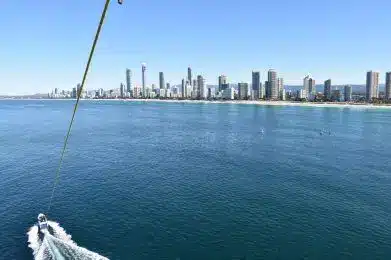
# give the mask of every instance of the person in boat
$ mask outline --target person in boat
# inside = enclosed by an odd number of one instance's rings
[[[43,239],[43,237],[46,231],[50,233],[51,234],[53,234],[53,230],[48,223],[47,218],[44,214],[40,213],[38,216],[38,233],[40,238]]]

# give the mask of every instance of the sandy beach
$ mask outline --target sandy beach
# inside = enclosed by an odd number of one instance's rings
[[[237,100],[218,101],[198,100],[170,100],[148,99],[118,99],[119,101],[132,102],[157,102],[180,103],[192,103],[215,104],[236,104],[249,105],[272,106],[291,106],[314,107],[323,107],[346,108],[373,109],[391,109],[391,105],[379,105],[350,103],[342,103],[338,102],[332,103],[333,102],[325,103],[304,102],[284,101],[269,101]]]
[[[81,99],[82,102],[147,102],[177,103],[212,104],[233,104],[248,105],[271,106],[290,106],[313,107],[325,107],[342,108],[365,109],[391,109],[391,104],[389,105],[384,104],[380,105],[376,105],[365,103],[354,103],[332,102],[319,103],[311,102],[280,101],[265,101],[261,100],[257,101],[251,100],[224,100],[226,101],[218,100],[214,101],[204,100],[188,100],[166,99]],[[45,101],[70,101],[76,99],[0,99],[0,100],[16,100],[14,101],[22,100]]]

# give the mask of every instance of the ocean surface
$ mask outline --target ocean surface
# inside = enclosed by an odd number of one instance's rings
[[[61,225],[77,244],[112,259],[391,259],[391,110],[384,109],[263,106],[253,105],[102,101],[82,101],[77,113],[49,218]],[[27,233],[36,221],[38,213],[46,212],[58,162],[74,101],[2,100],[0,107],[0,259],[33,259],[32,249],[28,247]]]

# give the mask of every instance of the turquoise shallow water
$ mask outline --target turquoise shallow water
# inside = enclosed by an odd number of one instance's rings
[[[78,244],[112,259],[245,259],[326,259],[389,259],[391,255],[391,197],[391,160],[391,110],[261,106],[252,105],[93,101],[83,101],[77,114],[57,191],[49,218],[60,223]],[[0,235],[0,259],[32,259],[32,252],[27,246],[26,232],[34,223],[38,213],[46,211],[56,167],[73,105],[73,101],[0,101]],[[326,129],[326,134],[320,135],[322,129]]]

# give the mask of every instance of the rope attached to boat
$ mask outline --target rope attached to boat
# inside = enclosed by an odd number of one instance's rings
[[[90,51],[88,60],[85,69],[82,81],[80,88],[80,90],[77,90],[77,98],[76,102],[74,106],[72,117],[70,122],[67,134],[65,138],[60,160],[59,165],[56,172],[56,175],[48,207],[47,214],[49,214],[56,187],[59,181],[60,173],[67,144],[70,134],[74,119],[78,106],[82,91],[83,91],[84,86],[89,69],[91,62],[95,49],[101,30],[106,14],[109,5],[111,0],[106,0],[106,2],[103,11],[101,15],[100,22],[96,32],[92,47]],[[122,5],[122,1],[119,0],[118,3]]]

